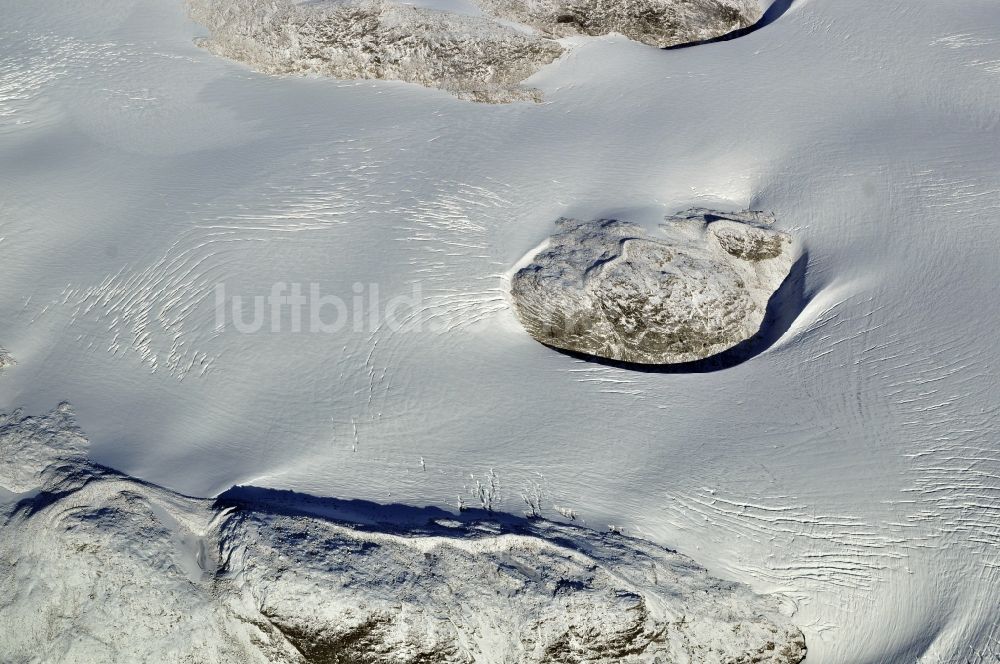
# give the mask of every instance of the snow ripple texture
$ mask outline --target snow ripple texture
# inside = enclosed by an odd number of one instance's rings
[[[797,251],[789,235],[770,229],[771,218],[760,212],[729,214],[696,209],[668,219],[659,236],[651,235],[638,225],[617,220],[579,221],[564,218],[557,222],[559,232],[511,279],[511,293],[518,319],[536,340],[554,347],[619,361],[642,364],[671,364],[705,359],[735,346],[759,333],[770,298],[788,275]]]
[[[0,623],[10,661],[139,661],[171,652],[175,661],[224,662],[648,662],[677,661],[792,664],[805,659],[804,637],[780,615],[778,603],[739,584],[718,580],[680,554],[635,539],[537,520],[450,518],[446,512],[317,498],[289,492],[237,486],[214,501],[186,497],[87,461],[87,440],[75,425],[72,410],[65,403],[48,416],[33,418],[16,414],[0,417],[0,453],[7,462],[0,467],[0,509],[4,514],[0,547],[0,577],[7,590]]]

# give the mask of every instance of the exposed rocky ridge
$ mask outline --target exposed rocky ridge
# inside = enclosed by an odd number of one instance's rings
[[[527,331],[538,341],[554,347],[619,361],[642,364],[671,364],[705,359],[735,346],[759,333],[770,299],[788,275],[798,251],[788,235],[771,229],[771,217],[759,212],[725,213],[696,209],[668,219],[658,235],[651,234],[636,224],[615,220],[580,221],[562,218],[548,245],[512,276],[510,290],[515,312]]]
[[[470,100],[495,103],[540,98],[538,91],[520,85],[525,79],[560,56],[564,48],[551,38],[577,34],[600,35],[617,32],[650,45],[667,46],[716,37],[753,23],[761,15],[756,0],[646,0],[636,3],[622,3],[611,0],[586,0],[568,3],[549,0],[478,0],[489,16],[469,16],[382,0],[326,0],[314,3],[284,0],[187,0],[192,17],[210,29],[212,36],[201,43],[213,53],[245,63],[262,72],[274,74],[315,74],[344,79],[373,79],[398,80],[443,89]],[[519,22],[538,30],[535,34],[516,29],[496,19]]]
[[[16,363],[13,357],[0,345],[0,374],[6,369]]]
[[[188,0],[192,16],[211,30],[212,36],[201,43],[213,53],[246,63],[259,71],[274,74],[315,74],[344,79],[379,79],[404,81],[442,89],[475,101],[501,102],[537,98],[537,91],[521,87],[519,83],[562,54],[562,46],[546,38],[524,33],[487,18],[462,15],[375,0],[356,0],[300,4],[287,0],[263,3],[258,0]]]
[[[367,663],[490,662],[659,662],[663,661],[797,663],[806,656],[802,634],[779,615],[774,599],[754,595],[743,585],[714,579],[685,557],[646,542],[543,521],[454,519],[440,517],[422,522],[394,517],[390,506],[377,507],[364,519],[331,501],[257,489],[235,491],[217,501],[188,498],[86,461],[85,440],[66,405],[47,417],[25,418],[17,414],[0,418],[0,514],[0,578],[6,591],[0,612],[5,657],[15,661],[363,662]]]

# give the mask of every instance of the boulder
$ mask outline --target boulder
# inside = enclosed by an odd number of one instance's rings
[[[511,278],[510,292],[515,314],[532,337],[548,346],[623,362],[654,365],[683,363],[712,357],[751,338],[760,331],[770,299],[788,276],[799,250],[790,236],[772,228],[773,217],[760,212],[726,213],[695,209],[667,219],[656,235],[633,223],[608,219],[589,221],[562,219],[557,222],[558,230],[540,251],[526,260]]]

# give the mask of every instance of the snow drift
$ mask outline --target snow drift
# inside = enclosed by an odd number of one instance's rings
[[[511,278],[511,294],[518,319],[536,340],[555,347],[619,361],[643,364],[670,364],[704,359],[731,348],[759,333],[769,300],[788,275],[795,257],[795,247],[789,235],[770,229],[771,217],[757,212],[730,214],[696,209],[668,219],[659,236],[651,235],[638,225],[616,220],[582,222],[565,218],[557,222],[559,230],[544,248]]]
[[[641,541],[538,520],[530,521],[484,514],[459,520],[442,511],[338,501],[254,488],[234,488],[214,502],[186,497],[90,463],[70,408],[65,404],[47,417],[23,418],[18,414],[0,418],[0,485],[7,493],[0,551],[0,576],[8,593],[0,618],[7,656],[17,659],[112,661],[157,658],[170,651],[173,660],[273,662],[658,662],[662,661],[798,663],[806,656],[803,635],[779,615],[776,601],[752,594],[747,587],[715,579],[682,555]]]

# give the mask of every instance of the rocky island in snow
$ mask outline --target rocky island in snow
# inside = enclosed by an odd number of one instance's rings
[[[636,224],[617,220],[582,221],[559,219],[557,233],[512,276],[510,290],[515,312],[526,330],[537,340],[549,346],[618,361],[641,364],[674,364],[709,358],[753,337],[762,327],[769,300],[789,274],[798,250],[789,235],[772,229],[772,217],[761,212],[725,213],[696,209],[668,218],[657,235]]]
[[[342,79],[376,79],[404,81],[446,90],[465,99],[496,103],[539,98],[539,92],[520,83],[562,55],[563,47],[554,39],[571,35],[601,35],[617,32],[644,43],[662,47],[713,38],[752,24],[762,13],[755,0],[644,0],[632,4],[601,0],[570,2],[546,0],[479,0],[483,15],[463,14],[388,0],[325,0],[317,2],[279,0],[263,3],[256,0],[188,0],[192,17],[210,30],[211,36],[200,43],[211,51],[271,74],[317,74]]]
[[[289,0],[276,0],[265,5],[251,0],[189,0],[192,16],[211,30],[211,37],[200,42],[213,53],[245,63],[258,70],[270,74],[316,74],[341,79],[369,79],[398,80],[446,90],[466,99],[496,103],[535,98],[536,91],[519,86],[520,82],[557,58],[564,51],[558,43],[538,35],[528,34],[485,17],[465,15],[379,0],[349,0],[334,2],[300,3]]]
[[[757,0],[641,0],[637,2],[622,2],[617,0],[478,0],[479,5],[492,14],[530,26],[556,38],[580,34],[594,36],[618,33],[636,41],[662,48],[712,39],[752,25],[762,17],[762,10]]]

